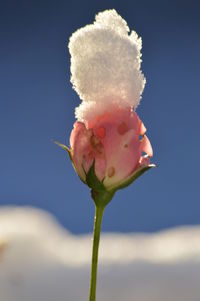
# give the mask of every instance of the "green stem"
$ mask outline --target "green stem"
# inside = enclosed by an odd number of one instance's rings
[[[98,256],[99,243],[100,239],[101,226],[104,209],[104,207],[100,207],[96,206],[94,223],[93,242],[92,259],[91,272],[90,291],[89,301],[95,301],[96,299],[96,290],[97,274]]]

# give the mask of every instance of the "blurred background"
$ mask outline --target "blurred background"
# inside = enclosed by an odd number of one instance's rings
[[[103,223],[103,231],[126,232],[150,232],[181,225],[194,225],[200,223],[199,172],[200,162],[197,154],[200,147],[199,130],[199,86],[200,20],[199,16],[200,2],[192,0],[188,1],[181,0],[105,1],[61,1],[20,1],[0,1],[0,34],[1,38],[0,57],[0,146],[0,205],[29,205],[44,209],[53,214],[62,225],[75,234],[87,233],[92,231],[94,208],[88,188],[81,183],[74,171],[64,151],[52,143],[54,139],[67,144],[74,121],[74,109],[81,102],[70,84],[70,59],[68,49],[68,40],[72,33],[79,28],[93,22],[95,14],[106,9],[114,8],[143,39],[143,58],[142,69],[147,79],[147,82],[141,103],[137,111],[146,126],[154,151],[153,162],[159,166],[156,170],[152,170],[126,189],[117,193],[113,201],[107,208]]]

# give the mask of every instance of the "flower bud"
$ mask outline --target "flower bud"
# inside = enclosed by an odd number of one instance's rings
[[[99,181],[103,183],[104,187],[108,190],[119,187],[124,182],[135,172],[142,167],[148,166],[150,163],[149,157],[153,155],[152,147],[145,133],[147,131],[135,111],[128,109],[114,108],[110,111],[103,114],[85,122],[75,122],[70,139],[71,155],[73,163],[78,174],[83,181],[86,182],[86,176],[95,161],[95,174]],[[143,155],[145,152],[146,156]]]

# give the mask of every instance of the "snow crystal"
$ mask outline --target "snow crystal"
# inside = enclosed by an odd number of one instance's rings
[[[117,102],[118,107],[133,107],[134,110],[138,105],[145,85],[145,79],[140,69],[141,65],[141,52],[142,42],[137,33],[133,31],[129,34],[129,29],[125,20],[114,10],[107,10],[97,15],[94,24],[85,26],[72,34],[69,43],[69,49],[71,56],[71,80],[73,87],[79,95],[82,101],[81,107],[76,108],[76,117],[81,120],[88,118],[87,109],[91,111],[93,106],[93,116],[99,113],[98,108],[101,112]],[[92,102],[92,106],[88,105],[88,102]]]

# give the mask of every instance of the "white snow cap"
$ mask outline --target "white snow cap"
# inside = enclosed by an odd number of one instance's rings
[[[76,110],[76,117],[80,120],[86,120],[92,116],[99,114],[108,109],[115,103],[120,107],[133,107],[134,110],[138,106],[145,84],[145,79],[140,69],[141,65],[141,53],[142,41],[134,30],[129,34],[129,28],[125,20],[114,10],[107,10],[96,15],[94,24],[85,26],[72,34],[69,43],[69,49],[71,56],[71,80],[73,87],[81,98],[82,104]]]

